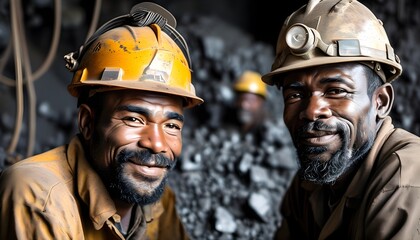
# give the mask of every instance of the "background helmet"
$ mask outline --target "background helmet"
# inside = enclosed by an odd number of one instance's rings
[[[74,96],[79,97],[82,89],[88,88],[91,96],[96,92],[120,89],[131,89],[158,92],[185,97],[185,107],[191,107],[203,103],[202,99],[196,96],[194,87],[191,82],[190,60],[187,46],[181,35],[174,29],[176,22],[172,15],[158,5],[150,3],[141,3],[133,7],[129,15],[116,18],[105,24],[87,41],[79,52],[69,54],[65,56],[68,68],[75,72],[72,81],[68,86],[68,91]],[[174,40],[181,41],[182,50]],[[162,14],[151,11],[150,9],[164,12]],[[171,26],[166,19],[170,17]]]
[[[266,83],[262,82],[261,77],[262,77],[259,73],[252,71],[247,70],[243,73],[234,84],[234,90],[240,92],[247,92],[256,94],[266,98],[267,94]]]
[[[399,76],[402,71],[399,58],[391,46],[382,23],[368,8],[356,0],[309,0],[308,3],[290,15],[285,21],[278,38],[276,52],[276,57],[272,67],[272,71],[262,77],[264,82],[271,85],[280,79],[279,74],[299,69],[326,64],[346,62],[361,62],[374,69],[384,82],[390,82]]]

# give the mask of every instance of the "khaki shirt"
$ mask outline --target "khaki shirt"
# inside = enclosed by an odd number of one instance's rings
[[[283,201],[282,209],[283,221],[274,239],[353,239],[373,239],[377,240],[390,239],[407,240],[420,238],[420,138],[404,130],[394,128],[391,118],[387,117],[378,133],[376,140],[368,155],[359,168],[339,201],[337,206],[332,208],[328,205],[329,193],[326,187],[305,182],[296,177],[293,181]]]
[[[87,161],[80,140],[75,136],[69,145],[62,146],[49,151],[18,162],[4,170],[0,179],[0,195],[1,200],[0,211],[1,215],[0,232],[0,239],[51,239],[58,240],[63,239],[86,240],[116,239],[189,239],[176,212],[175,203],[175,197],[171,189],[167,187],[160,201],[152,205],[142,207],[135,206],[134,221],[125,238],[114,224],[119,223],[121,218],[116,212],[115,205],[100,178],[91,167]]]

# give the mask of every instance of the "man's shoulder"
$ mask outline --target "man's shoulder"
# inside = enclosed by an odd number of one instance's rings
[[[381,159],[382,167],[386,169],[390,172],[394,172],[395,176],[397,180],[396,184],[403,186],[420,186],[420,175],[418,174],[420,171],[420,137],[405,130],[404,129],[396,128],[387,139],[382,147],[382,151],[378,158]]]
[[[416,165],[420,165],[420,161],[417,160],[420,153],[420,137],[401,128],[396,128],[390,135],[384,144],[382,148],[384,153],[388,152],[388,154],[396,154],[402,156],[406,158],[415,160]]]
[[[21,174],[26,174],[21,177],[29,178],[34,175],[38,175],[40,172],[44,173],[52,171],[52,172],[59,171],[62,169],[61,165],[66,164],[67,161],[66,156],[66,152],[67,146],[61,146],[50,150],[27,158],[15,163],[7,168],[4,172],[17,172]]]
[[[411,142],[415,143],[420,144],[420,137],[404,129],[400,128],[396,128],[394,132],[391,134],[390,138],[396,139],[400,139],[406,142]]]
[[[61,159],[65,156],[67,148],[67,145],[63,145],[51,149],[41,153],[35,154],[37,155],[30,156],[15,163],[9,166],[13,168],[28,166],[33,164],[38,165],[42,165],[43,163],[47,163],[53,161],[55,161]]]
[[[7,189],[11,190],[15,192],[39,191],[39,195],[43,192],[48,193],[52,188],[60,186],[60,183],[66,183],[69,178],[71,177],[66,158],[66,146],[61,146],[43,153],[41,153],[20,161],[3,170],[0,179],[0,185],[2,190]]]

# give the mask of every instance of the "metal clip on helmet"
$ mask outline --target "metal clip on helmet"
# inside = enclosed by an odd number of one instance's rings
[[[390,82],[398,77],[402,71],[399,58],[391,46],[382,23],[368,8],[356,0],[309,0],[308,4],[302,7],[290,15],[286,20],[280,32],[277,43],[276,56],[271,72],[261,77],[265,83],[272,85],[281,81],[281,74],[299,69],[333,63],[352,62],[360,62],[374,69],[384,82]]]
[[[261,76],[258,72],[250,71],[248,70],[243,73],[234,84],[234,90],[240,92],[246,92],[256,94],[266,98],[267,94],[266,84],[261,80]]]
[[[97,30],[81,48],[78,52],[68,54],[64,57],[67,62],[66,67],[75,72],[72,81],[68,86],[69,91],[74,97],[79,97],[82,89],[89,89],[89,95],[102,91],[121,89],[133,89],[158,92],[185,97],[185,107],[189,108],[202,103],[202,99],[196,96],[195,89],[191,81],[191,66],[187,44],[183,38],[175,29],[176,21],[172,14],[157,4],[144,2],[134,6],[129,14],[112,19]]]

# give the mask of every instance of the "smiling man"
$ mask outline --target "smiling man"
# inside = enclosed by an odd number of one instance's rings
[[[191,65],[187,46],[183,38],[175,29],[176,21],[168,11],[156,4],[145,2],[134,6],[129,14],[112,19],[97,30],[78,52],[66,55],[67,67],[75,73],[67,90],[78,99],[78,119],[79,133],[68,144],[21,161],[3,171],[0,181],[0,193],[1,199],[0,212],[3,220],[0,226],[0,239],[190,239],[176,211],[174,193],[166,184],[168,174],[174,167],[182,149],[182,130],[184,123],[183,110],[200,104],[204,101],[196,95],[191,80]]]
[[[283,91],[285,102],[284,120],[293,138],[301,164],[301,174],[304,179],[321,184],[332,184],[345,172],[354,167],[372,146],[377,131],[375,105],[371,104],[374,89],[381,84],[379,79],[373,77],[370,83],[371,69],[362,64],[354,63],[343,63],[317,67],[292,73],[284,78]],[[389,104],[391,99],[387,94],[385,85],[382,90],[384,104]]]
[[[398,56],[394,53],[382,24],[369,9],[356,0],[310,0],[307,5],[303,6],[286,19],[278,39],[276,57],[271,72],[262,77],[263,81],[282,90],[285,105],[284,110],[284,121],[291,135],[299,160],[300,168],[283,200],[281,208],[283,219],[274,239],[420,239],[420,205],[416,203],[420,197],[420,163],[418,159],[420,152],[420,138],[402,129],[394,128],[389,114],[393,105],[394,93],[391,83],[401,74],[402,69]]]

